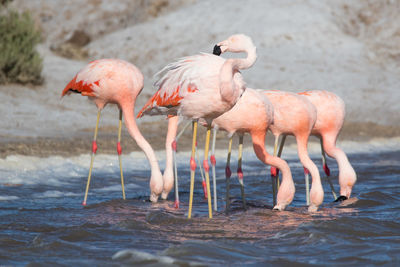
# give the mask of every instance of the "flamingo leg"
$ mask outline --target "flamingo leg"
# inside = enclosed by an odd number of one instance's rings
[[[276,180],[277,176],[277,170],[275,167],[271,167],[271,180],[273,196],[273,206],[276,206],[277,202],[277,184]],[[277,151],[279,140],[279,136],[275,136],[274,150],[273,155],[275,158],[277,155]]]
[[[279,148],[277,155],[277,157],[281,157],[283,149],[286,139],[287,135],[282,135],[282,136]],[[279,175],[279,170],[277,170],[277,190],[279,190],[280,184],[279,176],[278,173]]]
[[[92,170],[93,168],[94,157],[96,153],[97,149],[97,145],[96,140],[97,140],[98,128],[101,110],[98,110],[97,116],[97,120],[95,129],[94,136],[92,144],[92,152],[90,165],[87,183],[85,193],[84,200],[82,204],[82,205],[86,206],[87,197],[90,183]]]
[[[279,169],[276,169],[275,167],[275,173],[270,177],[274,180],[272,182],[274,198],[274,204],[276,200],[276,196],[280,186],[279,173]],[[278,138],[275,138],[274,155],[274,156],[281,157],[286,138],[287,135],[283,134],[285,135],[282,135],[281,141],[279,145],[279,150],[277,141],[279,140],[279,136]]]
[[[186,124],[182,129],[177,135],[175,139],[175,140],[177,143],[179,139],[184,132],[190,124],[191,124],[193,123],[189,121],[189,122],[186,123]]]
[[[242,201],[243,205],[243,208],[246,209],[246,203],[244,191],[243,173],[242,168],[242,163],[243,145],[243,134],[239,134],[239,138],[238,157],[238,167],[237,171],[238,179],[240,184]]]
[[[177,209],[179,209],[180,202],[179,199],[179,185],[178,181],[177,162],[176,156],[177,150],[177,143],[179,139],[186,129],[191,123],[192,122],[188,122],[183,128],[176,136],[174,141],[171,144],[172,148],[173,162],[173,166],[174,186],[175,200],[174,207]]]
[[[199,166],[202,183],[204,196],[204,199],[207,199],[207,186],[206,181],[204,177],[204,175],[203,168],[201,167],[199,154],[197,148],[197,140],[196,143],[196,155],[197,163]],[[185,130],[189,124],[186,124],[185,127],[183,127],[182,131],[177,135],[180,136],[176,138],[176,141],[178,141],[178,139],[182,134]]]
[[[200,162],[200,158],[198,154],[197,143],[196,141],[196,153],[197,163],[199,166],[201,176],[202,180],[202,186],[205,200],[206,199],[208,198],[206,183],[205,178],[205,174],[204,174],[202,166]]]
[[[309,173],[308,169],[304,167],[305,180],[306,194],[306,203],[308,207],[310,204],[310,194],[309,177]]]
[[[207,198],[208,202],[209,217],[211,220],[212,216],[212,206],[210,194],[209,195],[210,189],[209,169],[208,159],[209,147],[211,131],[211,125],[208,125],[207,130],[206,137],[205,148],[203,164],[205,174],[206,178],[207,192],[209,197]]]
[[[178,179],[177,168],[176,151],[176,140],[174,140],[172,144],[173,157],[174,173],[173,172],[174,178],[175,199],[175,203],[174,205],[177,210],[179,207],[179,194]]]
[[[189,220],[191,217],[193,200],[194,182],[196,166],[196,163],[194,158],[195,156],[195,151],[197,135],[197,128],[198,122],[197,120],[192,122],[193,124],[193,133],[192,146],[192,150],[190,162],[191,175],[190,186],[189,208],[188,215]]]
[[[124,182],[122,164],[122,160],[121,158],[122,150],[120,142],[121,142],[122,123],[122,110],[119,110],[119,121],[118,136],[117,149],[119,161],[120,173],[121,179],[122,193],[124,201],[126,199],[125,195]]]
[[[321,146],[321,150],[322,158],[323,168],[327,176],[326,177],[331,189],[332,194],[335,200],[337,199],[337,195],[336,195],[332,181],[330,179],[330,171],[327,165],[326,155],[324,150],[323,147],[323,141],[321,137],[320,142]]]
[[[217,196],[216,177],[216,165],[215,152],[216,136],[217,132],[217,128],[215,127],[214,126],[213,131],[212,144],[210,161],[211,161],[212,168],[213,182],[213,189],[214,207],[214,211],[216,211],[218,210],[217,205]]]
[[[225,211],[227,215],[228,214],[230,209],[230,196],[229,198],[230,192],[230,179],[231,175],[230,164],[231,155],[232,145],[232,141],[233,137],[230,137],[229,142],[226,167],[225,169],[226,179],[226,207]]]

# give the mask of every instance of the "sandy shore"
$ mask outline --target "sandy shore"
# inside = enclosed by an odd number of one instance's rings
[[[91,141],[93,137],[92,129],[87,128],[83,131],[76,133],[70,137],[28,137],[0,136],[0,157],[5,158],[6,156],[15,154],[44,157],[55,155],[67,156],[71,156],[90,153],[91,149]],[[365,142],[376,137],[387,138],[400,136],[400,127],[392,126],[383,126],[372,123],[346,123],[343,128],[338,141],[354,141]],[[143,134],[155,150],[165,150],[165,137],[167,129],[167,121],[160,121],[158,122],[144,122],[139,126]],[[117,127],[109,126],[99,127],[98,146],[98,153],[107,154],[112,154],[116,152]],[[122,135],[122,142],[123,153],[127,153],[140,150],[135,141],[129,135],[125,128]],[[190,150],[191,146],[191,134],[190,130],[186,130],[179,140],[178,149],[182,151]],[[228,141],[225,132],[220,131],[217,136],[217,148],[223,149],[227,148]],[[199,145],[201,149],[203,145],[205,129],[202,126],[199,130]],[[269,148],[273,145],[273,136],[269,133],[266,141]],[[250,136],[246,134],[245,141],[245,146],[250,146],[251,142]],[[317,138],[311,138],[309,142],[317,142]],[[294,142],[294,138],[289,138],[287,142]],[[180,123],[182,127],[186,123]],[[237,144],[237,138],[233,139]]]

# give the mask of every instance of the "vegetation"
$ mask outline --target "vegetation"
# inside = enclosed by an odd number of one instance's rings
[[[0,84],[11,83],[20,83],[25,84],[29,83],[34,84],[40,84],[44,81],[41,76],[42,66],[42,59],[35,49],[36,45],[41,41],[41,34],[35,27],[34,22],[28,12],[20,14],[16,11],[7,9],[0,7],[1,10],[0,17]],[[0,3],[4,5],[11,1],[3,0]]]

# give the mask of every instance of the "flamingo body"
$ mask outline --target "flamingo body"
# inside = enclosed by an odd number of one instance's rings
[[[158,73],[164,75],[154,84],[158,90],[145,105],[139,113],[138,118],[146,114],[153,115],[160,115],[164,114],[171,115],[178,115],[193,119],[203,118],[209,121],[230,109],[245,89],[245,84],[241,75],[237,70],[234,70],[233,79],[237,90],[233,91],[234,97],[234,103],[225,100],[221,94],[219,80],[220,71],[226,60],[220,57],[206,53],[183,58],[166,66],[166,67]]]
[[[317,120],[312,130],[312,134],[322,138],[323,149],[328,155],[337,160],[339,171],[339,175],[340,195],[350,198],[353,187],[357,179],[356,174],[345,153],[340,148],[336,147],[336,141],[344,122],[345,114],[345,105],[343,100],[338,96],[332,92],[315,90],[298,93],[306,97],[307,97],[316,108],[317,112]]]
[[[265,96],[253,89],[247,88],[238,101],[231,109],[215,119],[213,121],[212,126],[225,131],[230,135],[236,133],[245,133],[265,131],[268,129],[273,122],[273,107],[269,100]]]
[[[62,96],[70,93],[73,91],[78,92],[85,96],[87,96],[93,100],[98,108],[102,109],[106,104],[111,103],[119,105],[128,104],[132,104],[140,93],[143,87],[143,75],[137,67],[125,61],[117,59],[99,59],[91,62],[79,72],[76,75],[67,85],[63,91]]]
[[[312,179],[312,185],[310,193],[310,205],[309,210],[314,211],[322,204],[324,196],[323,190],[318,169],[309,157],[307,149],[308,139],[315,124],[317,117],[317,111],[313,104],[305,97],[294,93],[272,90],[261,91],[266,95],[273,105],[274,111],[274,124],[270,126],[270,130],[277,139],[281,134],[290,135],[294,135],[296,138],[298,150],[298,155],[303,166],[311,173]]]

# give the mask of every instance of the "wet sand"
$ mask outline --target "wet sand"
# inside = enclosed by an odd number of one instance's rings
[[[47,157],[52,155],[71,156],[90,153],[93,134],[93,129],[87,128],[77,132],[72,132],[69,137],[58,136],[48,137],[28,137],[0,136],[0,157],[5,158],[6,156],[15,154],[32,156]],[[400,136],[400,127],[392,126],[384,126],[373,123],[345,123],[338,141],[348,140],[349,141],[367,141],[375,137],[387,138]],[[165,137],[167,130],[167,121],[161,120],[154,122],[143,122],[139,126],[142,133],[155,150],[165,150]],[[111,126],[99,127],[98,141],[98,153],[107,154],[111,154],[116,153],[117,131],[117,127]],[[124,154],[140,150],[136,143],[130,136],[124,127],[121,142]],[[178,141],[178,150],[185,151],[190,150],[191,146],[191,132],[188,128]],[[227,148],[228,144],[228,140],[225,132],[219,131],[217,137],[217,143],[216,148],[223,149]],[[204,143],[205,130],[204,126],[199,128],[198,142],[201,150]],[[273,145],[273,136],[269,133],[266,141],[268,145]],[[250,135],[245,135],[245,146],[250,146],[251,142]],[[294,142],[294,139],[289,138],[287,143]],[[311,138],[310,142],[317,142],[317,139]],[[182,122],[180,128],[184,126],[186,122]],[[234,138],[234,144],[237,143],[237,138]]]

